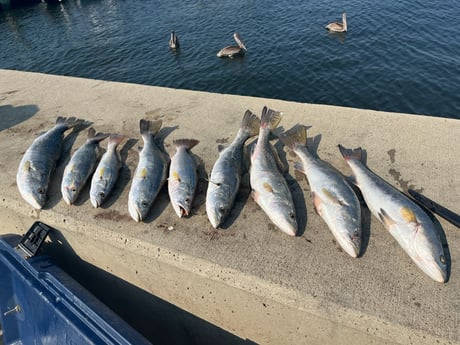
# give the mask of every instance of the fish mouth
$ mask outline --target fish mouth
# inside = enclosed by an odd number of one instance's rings
[[[93,197],[94,198],[90,198],[91,204],[94,206],[92,207],[99,208],[101,204],[101,200],[98,199]]]
[[[436,260],[435,262],[429,261],[424,260],[418,264],[417,260],[416,262],[421,270],[434,280],[440,283],[445,283],[447,280],[447,270],[437,264]]]
[[[183,205],[179,203],[175,204],[174,203],[173,207],[176,213],[179,217],[179,218],[183,218],[184,217],[189,216],[189,209]]]
[[[139,223],[140,222],[144,219],[143,218],[140,211],[136,205],[131,205],[133,204],[129,203],[129,212],[131,216],[134,221]]]

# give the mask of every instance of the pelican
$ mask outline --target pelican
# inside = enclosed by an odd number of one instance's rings
[[[217,57],[227,57],[231,58],[234,56],[243,55],[244,53],[247,49],[243,42],[242,41],[238,33],[234,33],[233,36],[238,45],[239,46],[228,46],[223,48],[217,53]]]
[[[179,42],[178,38],[174,31],[172,31],[169,43],[169,47],[173,49],[179,48],[180,45]]]
[[[337,22],[333,22],[327,25],[326,28],[327,29],[332,32],[346,32],[347,30],[347,26],[346,13],[343,13],[342,16],[342,23]]]

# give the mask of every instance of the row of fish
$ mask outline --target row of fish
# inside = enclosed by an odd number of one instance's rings
[[[214,229],[220,227],[231,211],[239,188],[243,173],[245,144],[249,138],[259,136],[251,146],[249,175],[253,198],[276,226],[289,235],[295,236],[298,230],[297,218],[293,199],[285,178],[281,162],[270,142],[270,136],[281,120],[283,114],[265,107],[260,118],[248,110],[244,115],[239,131],[230,146],[222,150],[211,171],[206,197],[206,213]],[[340,152],[352,170],[356,185],[360,190],[371,212],[384,226],[397,241],[420,269],[436,281],[443,282],[447,281],[447,265],[441,242],[431,219],[417,204],[368,169],[361,161],[361,149],[350,150],[339,145]],[[151,121],[141,119],[140,130],[144,145],[139,154],[139,161],[133,176],[128,198],[128,207],[131,217],[137,222],[144,220],[164,183],[168,182],[168,191],[173,208],[179,217],[189,216],[197,182],[197,172],[196,163],[189,151],[200,142],[193,139],[182,139],[173,141],[176,151],[171,158],[157,146],[154,140],[162,125],[161,120]],[[294,167],[308,177],[314,209],[321,216],[344,251],[353,257],[359,256],[361,249],[361,208],[358,198],[348,182],[340,172],[310,153],[307,147],[306,126],[297,125],[279,135],[280,141],[297,155],[301,161]],[[116,147],[125,139],[123,135],[98,133],[90,127],[86,142],[72,156],[64,171],[61,187],[62,196],[67,204],[72,205],[91,176],[90,201],[95,208],[101,206],[116,182],[122,161]],[[51,173],[60,155],[64,132],[69,129],[87,124],[82,119],[59,117],[52,129],[35,139],[21,160],[17,175],[17,184],[22,197],[37,210],[44,206]],[[108,137],[107,151],[100,157],[99,142]]]

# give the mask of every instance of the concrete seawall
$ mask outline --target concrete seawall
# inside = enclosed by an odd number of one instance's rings
[[[232,142],[246,108],[258,114],[264,105],[285,112],[281,125],[286,130],[299,123],[309,126],[310,142],[320,157],[347,175],[351,173],[336,147],[340,143],[347,147],[363,147],[367,152],[367,164],[376,173],[401,190],[416,189],[454,211],[459,212],[460,198],[460,124],[458,120],[297,103],[268,99],[207,93],[4,70],[0,70],[0,135],[2,146],[0,161],[0,233],[24,233],[37,218],[61,231],[52,236],[46,248],[57,256],[57,260],[94,293],[148,338],[170,343],[195,343],[327,344],[460,344],[460,230],[437,216],[449,254],[450,278],[446,284],[436,283],[420,271],[378,221],[363,207],[364,254],[355,260],[339,249],[325,223],[314,212],[306,180],[292,169],[295,158],[288,153],[283,157],[289,164],[288,180],[297,206],[302,235],[292,238],[278,231],[249,195],[250,189],[245,179],[226,230],[213,231],[205,212],[206,176],[218,156],[217,145]],[[38,134],[52,127],[57,116],[74,116],[91,121],[97,131],[122,133],[130,138],[121,150],[124,166],[114,193],[103,208],[93,209],[86,188],[75,206],[67,206],[59,195],[62,172],[70,154],[85,141],[86,131],[67,137],[65,153],[54,174],[46,208],[37,213],[20,197],[16,184],[16,171],[22,155]],[[140,118],[163,119],[163,126],[170,129],[165,141],[166,150],[173,153],[172,140],[179,138],[194,138],[201,141],[192,151],[202,162],[199,172],[201,177],[191,217],[179,220],[170,205],[166,189],[162,190],[146,223],[137,224],[129,216],[127,205],[130,180],[138,161],[137,147],[142,144],[138,128]]]

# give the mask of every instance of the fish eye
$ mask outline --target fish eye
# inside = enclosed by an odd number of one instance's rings
[[[289,212],[288,215],[291,219],[295,219],[295,216],[293,212]]]
[[[149,204],[145,201],[141,201],[143,202],[141,204],[143,208],[146,208],[148,205]]]
[[[224,212],[225,211],[225,207],[224,206],[220,206],[219,209],[220,212]]]
[[[188,199],[187,197],[185,200],[186,203],[189,203],[190,201],[189,197]]]
[[[439,259],[442,264],[446,264],[446,260],[444,255],[440,255]]]
[[[358,229],[357,231],[356,229],[353,233],[353,234],[355,238],[359,238],[360,236]]]
[[[45,194],[45,190],[43,188],[39,188],[38,191],[38,193],[42,195]]]
[[[100,192],[99,195],[102,199],[103,198],[105,197],[105,193],[104,192]]]
[[[71,190],[74,194],[76,192],[76,188],[74,187],[72,187]]]

